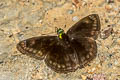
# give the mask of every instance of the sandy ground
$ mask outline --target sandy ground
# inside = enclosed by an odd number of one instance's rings
[[[120,4],[119,0],[78,0],[80,2],[76,3],[77,0],[4,0],[0,0],[0,80],[120,80],[120,27]],[[42,34],[51,35],[55,35],[55,27],[62,28],[66,31],[74,24],[79,20],[84,17],[93,13],[95,13],[99,15],[101,23],[101,31],[110,26],[112,27],[114,31],[108,38],[104,39],[103,39],[99,36],[97,40],[96,40],[98,48],[98,50],[97,57],[87,66],[86,67],[67,74],[60,74],[55,72],[50,69],[45,65],[44,61],[40,61],[25,55],[21,53],[16,49],[16,45],[19,41],[35,36],[39,36]]]

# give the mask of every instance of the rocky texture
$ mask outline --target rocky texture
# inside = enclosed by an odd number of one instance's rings
[[[0,80],[83,80],[88,79],[88,80],[92,79],[94,80],[98,79],[113,80],[120,80],[120,4],[119,0],[80,0],[76,3],[75,3],[78,0],[0,0]],[[60,27],[64,29],[66,31],[75,23],[80,19],[92,13],[96,13],[100,16],[101,24],[101,28],[103,29],[109,26],[109,25],[113,27],[114,32],[106,39],[105,40],[100,38],[100,37],[96,40],[97,42],[98,50],[98,54],[95,60],[94,60],[86,67],[82,69],[79,69],[75,72],[74,72],[67,74],[62,74],[56,73],[48,68],[44,63],[43,61],[40,61],[29,57],[18,52],[16,48],[16,44],[21,40],[29,38],[34,36],[38,36],[44,34],[50,35],[55,33],[55,27]],[[81,5],[76,5],[79,3]],[[72,2],[74,2],[73,6]]]

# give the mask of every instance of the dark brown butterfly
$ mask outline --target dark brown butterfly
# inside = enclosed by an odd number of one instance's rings
[[[22,53],[41,60],[44,59],[45,62],[47,66],[54,70],[54,71],[64,73],[75,71],[77,68],[81,68],[83,67],[89,62],[93,59],[94,59],[97,53],[97,46],[95,40],[96,39],[97,39],[98,34],[100,30],[100,23],[99,16],[96,14],[92,14],[84,18],[79,21],[68,30],[67,33],[64,33],[64,30],[60,28],[56,30],[58,31],[57,32],[58,36],[43,36],[35,37],[25,40],[22,41],[17,44],[17,49]]]

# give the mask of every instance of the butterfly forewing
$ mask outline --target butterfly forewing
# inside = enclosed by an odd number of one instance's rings
[[[81,35],[81,37],[94,37],[92,38],[96,39],[98,34],[100,30],[100,23],[99,16],[96,14],[92,14],[82,19],[75,24],[67,31],[67,35],[70,37],[74,36]]]
[[[35,37],[25,40],[22,41],[17,44],[17,49],[22,53],[28,55],[37,59],[44,59],[44,58],[49,51],[48,49],[50,49],[52,44],[55,44],[57,40],[57,37],[55,36],[41,36],[39,37]]]

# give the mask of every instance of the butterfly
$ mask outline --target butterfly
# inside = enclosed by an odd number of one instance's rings
[[[40,60],[44,60],[44,61],[48,67],[55,71],[55,72],[62,73],[74,72],[75,71],[79,68],[82,68],[96,57],[97,52],[97,48],[96,41],[95,41],[97,38],[100,31],[100,20],[98,14],[92,14],[85,17],[80,20],[75,24],[65,33],[63,29],[59,28],[58,27],[56,31],[57,35],[58,36],[42,36],[34,37],[21,41],[17,44],[17,49],[22,53],[30,56]]]

